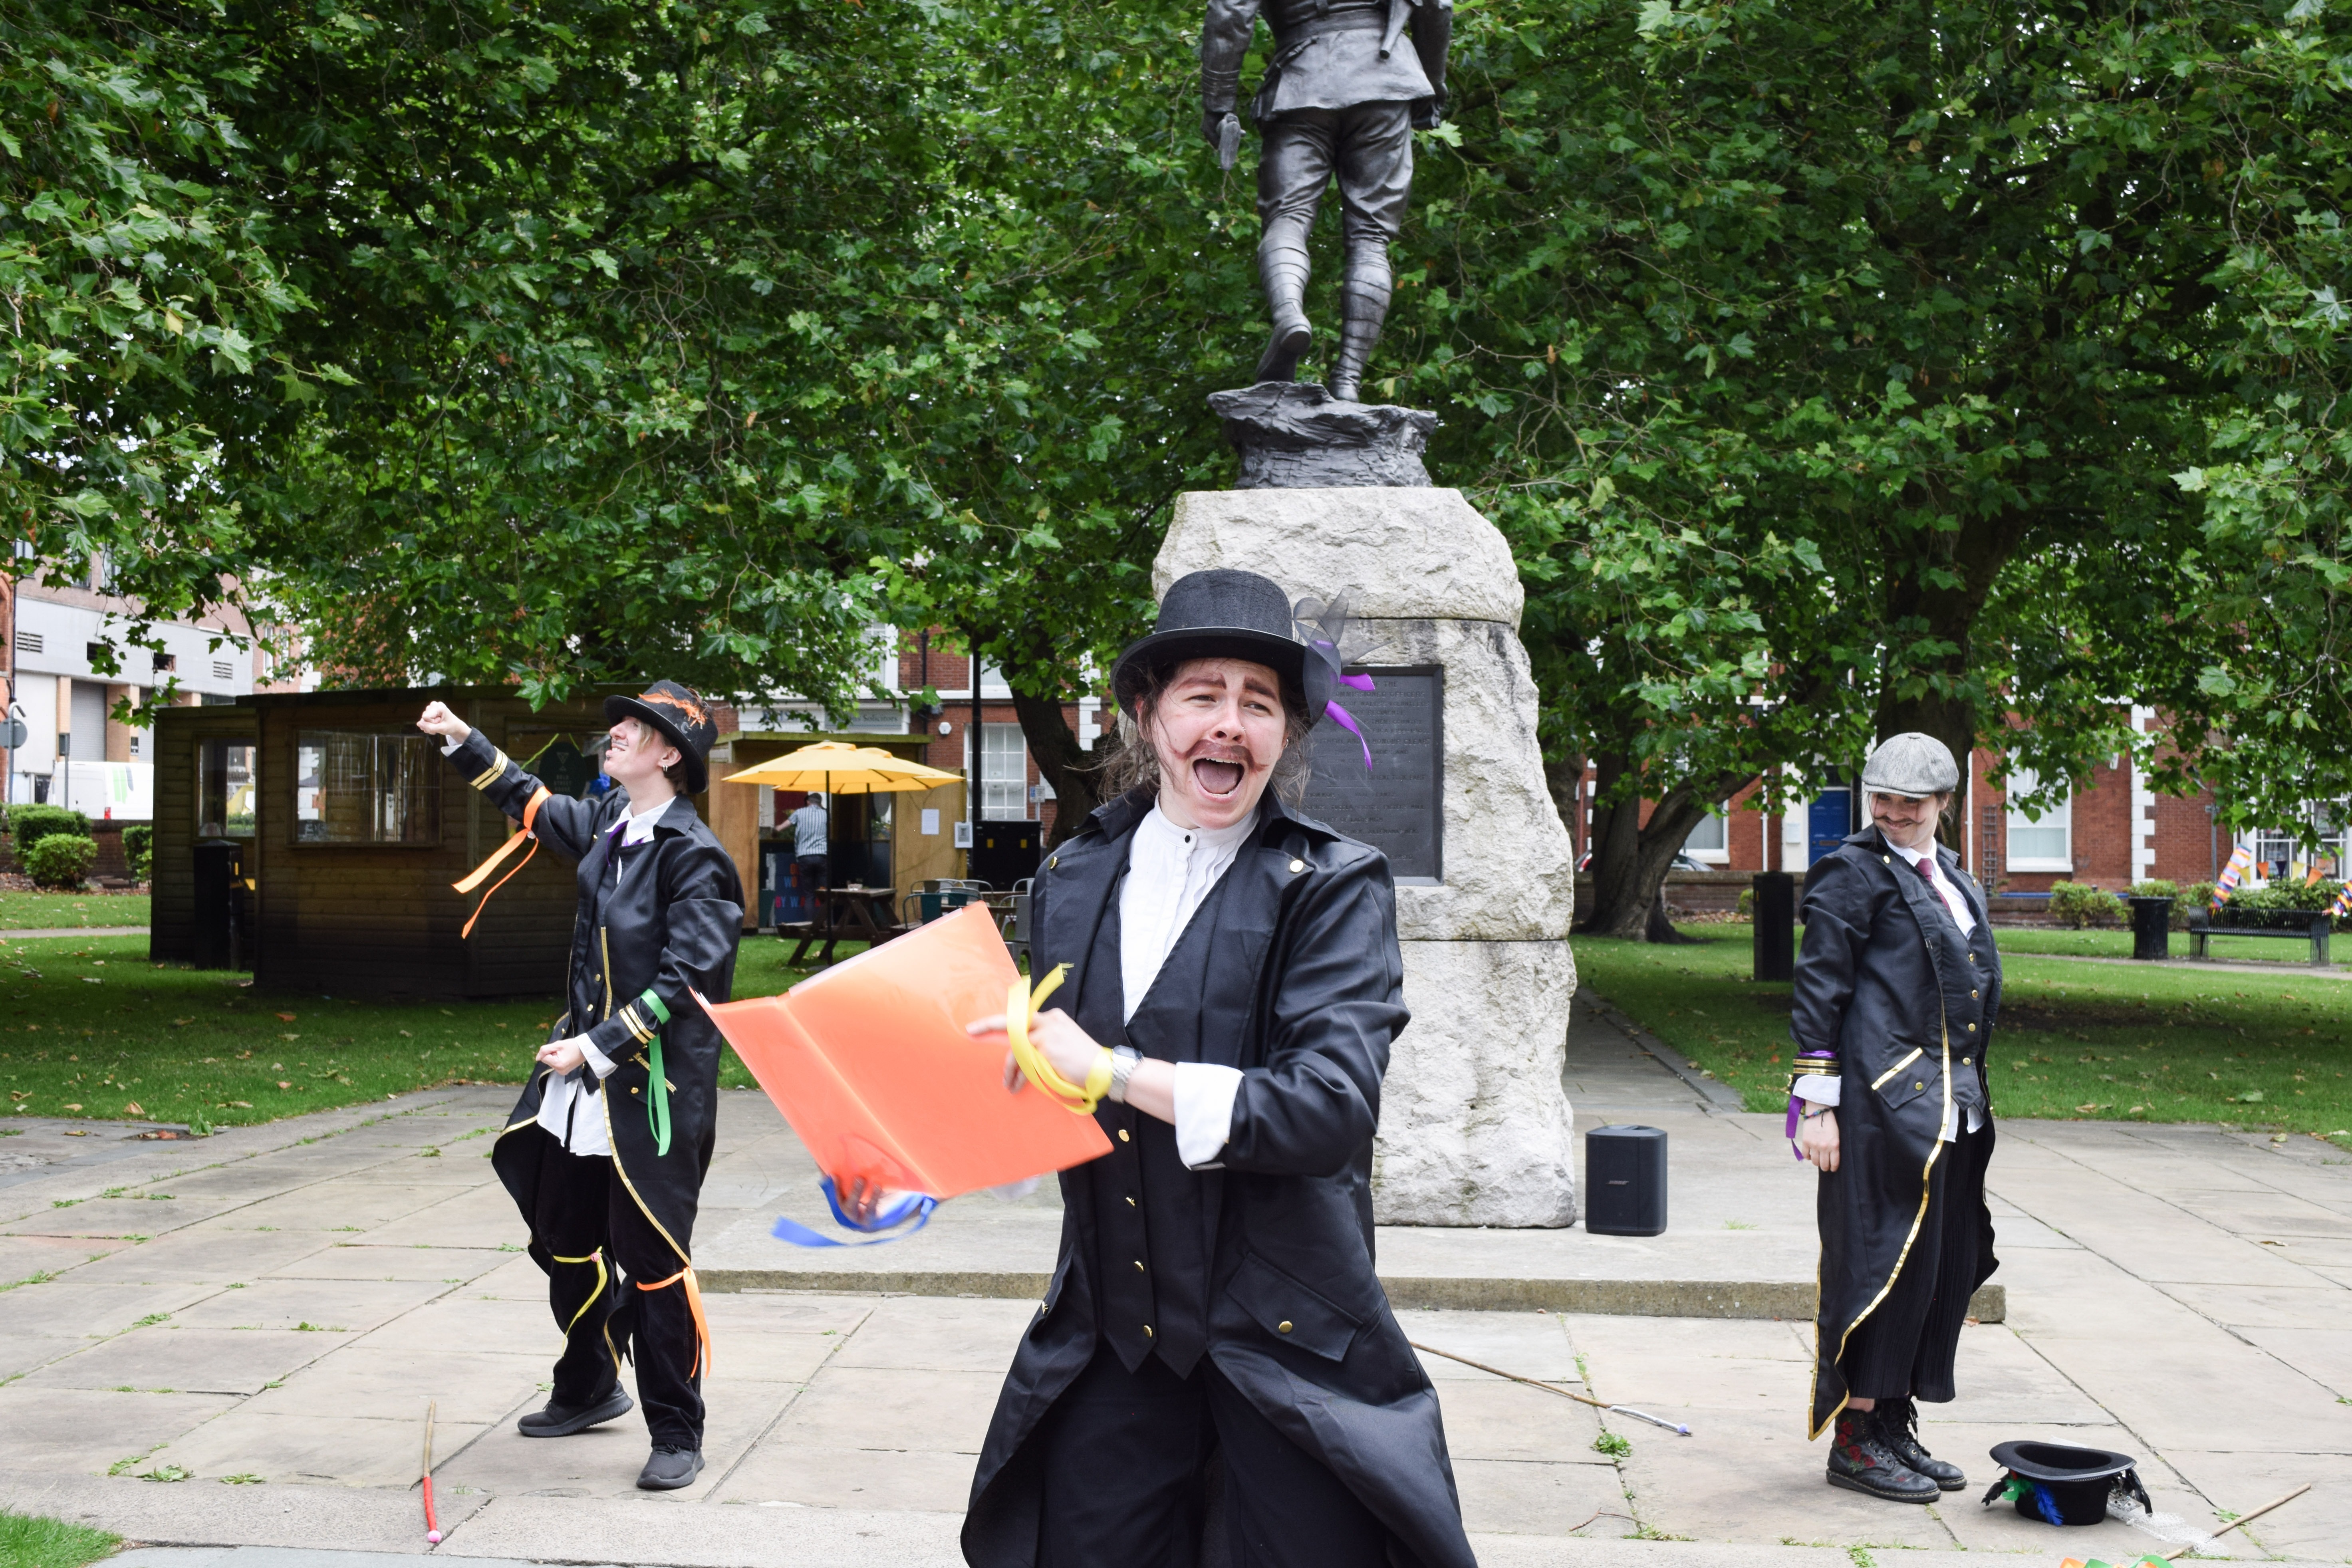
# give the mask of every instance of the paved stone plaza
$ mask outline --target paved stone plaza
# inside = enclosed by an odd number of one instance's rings
[[[0,1502],[89,1521],[170,1550],[142,1554],[148,1568],[297,1568],[426,1552],[415,1479],[426,1399],[439,1402],[436,1483],[447,1558],[716,1565],[950,1564],[975,1448],[1058,1226],[1050,1186],[1016,1203],[979,1196],[950,1205],[924,1236],[865,1253],[800,1254],[765,1237],[775,1213],[821,1214],[808,1162],[761,1095],[727,1095],[698,1254],[715,1282],[708,1472],[693,1489],[656,1498],[631,1487],[646,1445],[635,1418],[555,1443],[519,1438],[513,1422],[539,1404],[556,1338],[517,1217],[483,1157],[512,1091],[458,1088],[173,1144],[19,1118],[0,1147],[0,1281],[51,1276],[0,1294]],[[2314,1490],[2212,1551],[2243,1559],[2352,1562],[2352,1163],[2321,1142],[2109,1124],[2005,1122],[1992,1170],[2006,1316],[1966,1331],[1960,1402],[1929,1413],[1928,1446],[1969,1466],[1973,1488],[1927,1510],[1879,1503],[1822,1485],[1822,1447],[1802,1437],[1811,1325],[1765,1315],[1811,1293],[1811,1183],[1767,1117],[1738,1113],[1718,1088],[1660,1063],[1602,1016],[1580,1009],[1567,1076],[1581,1127],[1639,1120],[1672,1136],[1672,1228],[1654,1241],[1559,1232],[1382,1231],[1381,1262],[1414,1340],[1689,1424],[1687,1438],[1433,1358],[1466,1516],[1483,1562],[1496,1564],[1849,1564],[1851,1546],[1916,1549],[1901,1562],[1933,1568],[1958,1552],[2130,1557],[2158,1543],[2116,1523],[2063,1532],[1979,1505],[1993,1441],[2040,1435],[2134,1453],[2159,1508],[2206,1528],[2307,1480]],[[1619,1461],[1594,1448],[1604,1426],[1632,1445]]]

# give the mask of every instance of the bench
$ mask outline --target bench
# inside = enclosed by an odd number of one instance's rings
[[[2212,925],[2199,918],[2192,918],[2187,931],[2190,940],[2190,956],[2198,960],[2208,956],[2208,942],[2213,937],[2240,937],[2308,942],[2313,967],[2329,967],[2329,945],[2332,922],[2330,915],[2322,911],[2311,913],[2307,921],[2284,929],[2252,926]]]

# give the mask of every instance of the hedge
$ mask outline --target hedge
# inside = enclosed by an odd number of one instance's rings
[[[64,890],[79,890],[96,860],[97,846],[93,839],[64,834],[53,834],[36,842],[30,850],[19,855],[19,863],[38,887]]]

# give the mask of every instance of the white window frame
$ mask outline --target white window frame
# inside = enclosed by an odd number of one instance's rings
[[[1683,852],[1702,864],[1727,866],[1730,856],[1728,843],[1729,803],[1718,803],[1718,810],[1711,813],[1694,827],[1682,847]],[[1697,842],[1700,835],[1711,826],[1718,842],[1711,847],[1700,846]]]
[[[1035,819],[1035,803],[1029,794],[1029,759],[1021,725],[987,721],[982,729],[983,763],[980,820],[997,821]],[[1013,743],[1013,756],[1017,758],[1017,767],[1011,766],[1003,741],[1009,734]]]
[[[2022,769],[2014,771],[2004,786],[2004,868],[2011,873],[2072,873],[2074,868],[2072,853],[2072,794],[2034,818],[2009,803],[2038,787],[2037,775]],[[2020,833],[2042,834],[2054,831],[2063,835],[2063,853],[2058,857],[2021,855],[2017,847]]]

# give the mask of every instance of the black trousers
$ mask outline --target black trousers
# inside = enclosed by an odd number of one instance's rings
[[[804,890],[813,890],[830,886],[829,856],[796,857],[795,864],[800,875],[800,880]]]
[[[635,1363],[640,1404],[653,1446],[699,1449],[705,1415],[697,1366],[697,1330],[683,1280],[649,1291],[636,1287],[670,1278],[679,1269],[673,1251],[634,1201],[608,1157],[573,1155],[543,1131],[536,1207],[531,1219],[533,1257],[549,1274],[551,1308],[566,1343],[554,1369],[552,1397],[559,1405],[578,1405],[601,1400],[617,1384],[620,1356],[626,1352]]]
[[[1041,1434],[1044,1483],[1038,1568],[1192,1568],[1209,1510],[1202,1479],[1212,1452],[1223,1455],[1222,1539],[1202,1542],[1201,1558],[1234,1568],[1385,1568],[1387,1532],[1337,1477],[1274,1428],[1204,1356],[1189,1377],[1180,1378],[1154,1355],[1130,1373],[1106,1345],[1055,1405]]]
[[[1990,1123],[1974,1133],[1962,1130],[1958,1140],[1947,1147],[1930,1174],[1928,1209],[1888,1292],[1876,1308],[1849,1336],[1839,1363],[1852,1394],[1873,1399],[1912,1397],[1940,1404],[1956,1398],[1956,1352],[1984,1246],[1983,1179],[1993,1140]]]

